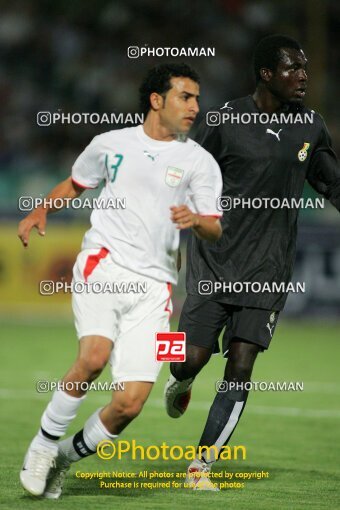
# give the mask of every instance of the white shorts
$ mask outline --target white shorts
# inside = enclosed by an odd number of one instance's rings
[[[169,319],[172,312],[171,295],[171,285],[133,272],[114,263],[106,249],[86,249],[79,253],[73,269],[73,283],[72,304],[78,338],[91,335],[99,335],[110,339],[114,343],[110,361],[114,382],[141,381],[155,382],[161,368],[162,363],[155,360],[155,336],[157,332],[169,331]],[[106,290],[113,285],[117,286],[113,293],[108,291],[102,292],[97,292],[104,283]],[[87,281],[89,288],[86,292],[76,292],[75,289],[83,287]]]

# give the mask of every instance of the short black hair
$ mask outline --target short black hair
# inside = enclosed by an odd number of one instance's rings
[[[302,49],[300,44],[293,38],[279,34],[268,36],[260,40],[255,49],[253,57],[253,61],[256,83],[257,83],[261,80],[260,69],[263,68],[268,68],[275,72],[280,59],[280,50],[283,48],[292,48],[298,50]]]
[[[199,84],[200,80],[199,76],[196,71],[192,69],[189,65],[182,63],[177,64],[172,63],[170,64],[161,64],[149,70],[139,89],[139,97],[141,110],[145,116],[148,113],[151,107],[150,98],[151,93],[155,92],[159,94],[163,94],[167,92],[171,89],[170,79],[174,77],[182,77],[189,78]]]

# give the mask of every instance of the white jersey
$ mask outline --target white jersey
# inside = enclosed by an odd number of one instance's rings
[[[105,185],[101,192],[100,199],[107,204],[121,198],[126,208],[102,208],[94,209],[91,215],[91,228],[85,233],[82,249],[97,248],[106,248],[115,263],[135,272],[163,282],[177,283],[176,256],[179,245],[179,231],[170,218],[170,207],[189,203],[194,212],[203,215],[220,217],[221,213],[217,208],[217,199],[222,189],[222,180],[219,166],[211,155],[198,144],[190,139],[182,142],[176,140],[168,142],[154,140],[145,134],[142,126],[111,131],[96,136],[77,159],[72,169],[72,178],[75,183],[84,188],[96,188],[104,179]]]

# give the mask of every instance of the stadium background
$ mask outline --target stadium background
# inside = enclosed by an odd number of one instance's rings
[[[4,503],[21,495],[17,482],[17,470],[29,439],[35,430],[46,396],[35,394],[34,384],[40,373],[54,380],[62,375],[77,350],[68,295],[40,296],[37,288],[41,280],[68,280],[83,234],[89,223],[89,210],[65,211],[49,217],[46,239],[32,232],[29,250],[23,250],[16,236],[17,223],[25,215],[18,210],[18,197],[23,196],[40,197],[68,175],[76,157],[96,134],[122,125],[59,124],[42,127],[35,122],[39,111],[61,112],[138,113],[138,85],[149,67],[167,61],[187,61],[201,74],[201,108],[205,112],[211,105],[250,93],[254,90],[251,57],[254,46],[261,37],[278,31],[300,39],[308,58],[309,90],[306,103],[324,116],[332,137],[335,150],[340,154],[339,73],[340,48],[338,28],[340,6],[337,0],[274,1],[224,0],[169,1],[162,4],[156,0],[74,1],[23,1],[1,2],[0,31],[0,90],[1,94],[0,173],[0,289],[3,371],[0,394],[6,414],[10,410],[17,418],[9,434],[6,425],[3,432],[9,440],[4,461],[11,466],[15,482],[10,481]],[[338,427],[340,415],[338,400],[340,388],[336,361],[339,357],[340,267],[340,225],[338,212],[327,203],[325,210],[301,211],[295,280],[306,281],[306,294],[290,296],[269,353],[259,360],[254,376],[256,380],[305,380],[307,388],[303,395],[252,395],[249,413],[233,438],[234,444],[261,442],[248,464],[262,469],[262,461],[277,472],[270,490],[279,496],[286,493],[298,499],[287,502],[287,508],[303,508],[293,477],[302,478],[302,498],[313,486],[313,470],[318,474],[320,484],[313,487],[319,497],[314,508],[322,508],[330,492],[330,477],[321,478],[327,468],[335,481],[331,431]],[[189,444],[196,441],[212,396],[216,374],[221,374],[222,360],[214,359],[197,383],[198,403],[193,405],[194,426],[187,417],[183,418],[188,433],[180,435],[182,425],[170,423],[157,406],[161,397],[161,387],[168,373],[165,369],[144,418],[150,424],[157,418],[165,431],[172,431]],[[170,47],[215,47],[216,57],[171,58],[157,57],[127,58],[128,46]],[[242,508],[242,498],[253,502],[253,508],[272,508],[271,496],[256,506],[256,493],[250,488],[247,496],[230,495],[236,508]],[[174,328],[184,297],[185,256],[179,284],[174,293]],[[17,439],[16,431],[25,426],[25,433],[14,461],[10,441]],[[316,454],[305,457],[310,441],[325,450],[319,459]],[[283,456],[278,444],[285,433],[291,442]],[[150,442],[165,439],[157,430],[147,434]],[[325,424],[329,432],[329,442],[320,443]],[[143,422],[127,432],[127,438],[143,428]],[[254,438],[251,423],[258,423],[259,436]],[[305,196],[317,196],[306,184]],[[16,499],[10,506],[20,508]],[[18,418],[18,409],[26,412]]]

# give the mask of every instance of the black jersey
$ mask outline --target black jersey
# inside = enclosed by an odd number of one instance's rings
[[[208,126],[206,118],[200,122],[195,139],[214,156],[220,167],[223,179],[223,194],[228,200],[243,199],[246,209],[239,206],[224,210],[222,220],[223,234],[219,241],[211,243],[191,235],[188,241],[187,264],[187,293],[200,295],[199,282],[203,280],[230,283],[240,282],[245,283],[241,292],[239,287],[224,287],[219,290],[203,292],[208,298],[235,305],[269,309],[276,311],[283,309],[287,296],[287,285],[291,279],[295,256],[297,229],[298,207],[294,207],[302,196],[305,179],[340,211],[340,172],[336,156],[331,146],[331,141],[322,117],[302,105],[288,106],[267,121],[266,115],[260,113],[251,95],[227,103],[214,109],[218,114],[209,118],[215,123],[219,116],[229,117],[218,125]],[[275,207],[268,206],[268,199],[275,199]],[[262,199],[263,205],[258,207],[258,198]],[[256,288],[248,283],[260,283]],[[224,208],[227,200],[220,203]],[[267,290],[258,292],[259,287]]]

